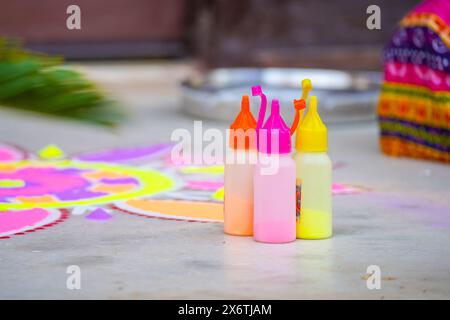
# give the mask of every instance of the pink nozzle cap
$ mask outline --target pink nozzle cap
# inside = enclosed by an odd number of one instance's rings
[[[259,135],[260,141],[258,145],[258,150],[263,153],[274,154],[279,154],[290,153],[291,149],[291,142],[290,129],[285,123],[280,114],[280,108],[279,101],[273,98],[271,106],[271,113]]]
[[[253,96],[257,96],[262,94],[262,90],[261,86],[257,85],[255,86],[254,86],[250,89],[252,89],[252,94]]]
[[[259,145],[259,132],[263,126],[263,124],[267,107],[267,98],[265,94],[263,92],[261,86],[257,85],[251,87],[253,97],[254,96],[260,96],[261,100],[260,108],[256,125],[257,139],[257,145]]]
[[[267,105],[267,100],[266,96],[263,92],[261,86],[257,85],[253,86],[252,85],[251,91],[252,89],[252,96],[260,96],[261,98],[261,102],[260,109],[257,121],[256,129],[258,130],[262,128],[265,116]]]

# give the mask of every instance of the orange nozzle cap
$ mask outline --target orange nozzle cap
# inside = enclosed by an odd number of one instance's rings
[[[296,130],[300,121],[301,116],[303,111],[306,107],[306,103],[304,99],[294,99],[294,108],[296,109],[294,121],[291,127],[290,131],[290,135],[294,135],[293,134]]]
[[[248,95],[244,95],[242,96],[241,105],[241,112],[250,112],[250,108],[249,97]]]
[[[294,99],[294,106],[296,110],[302,110],[306,108],[306,103],[304,99]]]
[[[252,114],[250,110],[250,104],[248,95],[243,95],[241,103],[241,110],[234,121],[230,127],[230,147],[234,149],[243,149],[247,150],[256,148],[256,121]]]

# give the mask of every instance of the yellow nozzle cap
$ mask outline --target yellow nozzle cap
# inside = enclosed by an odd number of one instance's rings
[[[311,80],[306,78],[307,79],[302,80],[302,100],[303,98],[306,102],[309,93],[312,89],[312,85]]]
[[[312,83],[310,79],[306,78],[301,82],[302,90],[301,100],[294,100],[294,106],[300,102],[298,101],[304,100],[306,104],[310,91],[312,90]],[[296,129],[295,127],[296,133],[296,145],[298,144],[299,136],[299,132],[298,128],[301,123],[303,118],[304,110],[303,108],[299,109],[298,110],[298,124]]]
[[[317,100],[316,96],[311,96],[308,110],[300,125],[299,125],[297,133],[296,146],[295,146],[297,151],[310,152],[323,152],[327,151],[327,128],[323,123],[317,111]]]

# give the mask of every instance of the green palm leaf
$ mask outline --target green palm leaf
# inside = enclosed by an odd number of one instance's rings
[[[18,41],[0,37],[0,105],[2,106],[34,111],[47,114],[75,119],[87,122],[111,126],[117,125],[123,117],[113,102],[108,100],[94,83],[84,78],[83,75],[62,65],[62,59],[31,52],[24,50]]]

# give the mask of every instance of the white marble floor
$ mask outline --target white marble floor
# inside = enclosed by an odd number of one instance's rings
[[[189,298],[262,298],[411,299],[450,298],[450,166],[438,163],[386,157],[379,152],[376,123],[330,127],[330,157],[343,165],[333,173],[335,181],[367,187],[370,191],[362,194],[334,196],[334,238],[318,241],[299,241],[284,245],[266,245],[255,242],[250,238],[223,235],[221,224],[207,224],[147,219],[114,212],[114,219],[106,222],[89,224],[80,216],[73,216],[63,223],[45,231],[0,241],[0,298],[136,299]],[[168,141],[173,129],[181,127],[192,128],[193,120],[179,111],[178,81],[191,72],[189,63],[121,63],[115,62],[80,66],[118,99],[129,112],[129,120],[115,131],[0,108],[0,141],[15,143],[34,151],[49,143],[55,143],[69,153],[74,153],[108,147]],[[66,285],[66,267],[75,264],[82,268],[82,290],[67,290]],[[368,265],[378,265],[381,270],[381,290],[368,290],[365,275]],[[208,121],[204,125],[224,129],[227,124]]]

